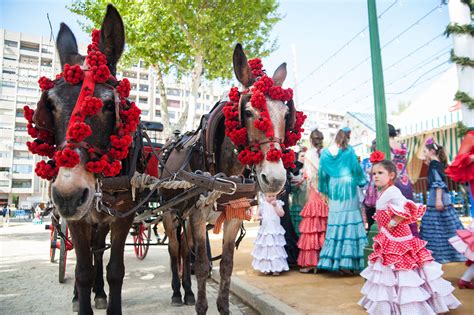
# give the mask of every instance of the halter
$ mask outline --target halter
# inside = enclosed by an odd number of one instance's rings
[[[26,144],[32,153],[51,158],[48,162],[40,161],[34,170],[38,176],[51,181],[57,174],[60,167],[72,168],[80,163],[80,158],[75,149],[82,148],[87,152],[89,160],[85,165],[85,169],[100,176],[111,177],[118,175],[122,168],[121,161],[127,157],[129,148],[133,141],[133,135],[139,123],[140,109],[133,103],[126,100],[130,91],[130,82],[126,79],[118,81],[111,74],[107,64],[107,58],[99,49],[100,31],[95,29],[92,33],[92,44],[88,46],[88,53],[83,66],[65,64],[62,73],[56,77],[55,82],[43,77],[38,81],[43,92],[41,99],[35,112],[25,105],[25,117],[28,121],[28,133],[37,140]],[[51,130],[47,130],[52,121],[51,114],[46,107],[47,91],[55,86],[59,80],[63,80],[72,85],[82,82],[81,90],[70,118],[66,132],[66,142],[57,146],[54,142],[54,137]],[[100,83],[113,91],[115,108],[116,122],[113,133],[110,137],[110,147],[106,151],[84,141],[84,139],[92,135],[92,130],[84,119],[96,115],[103,105],[102,100],[93,96],[96,83]]]

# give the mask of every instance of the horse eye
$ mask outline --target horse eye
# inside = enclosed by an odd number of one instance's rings
[[[244,113],[245,117],[250,118],[254,117],[253,116],[253,115],[252,111],[248,110],[245,110]]]
[[[109,101],[105,101],[103,105],[103,111],[113,111],[115,108],[115,103],[111,100],[107,100]]]

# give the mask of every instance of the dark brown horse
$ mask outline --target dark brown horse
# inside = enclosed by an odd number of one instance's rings
[[[208,257],[206,253],[206,222],[214,223],[219,213],[212,210],[212,205],[192,210],[189,218],[188,240],[179,242],[174,216],[169,213],[165,216],[165,228],[170,239],[169,248],[173,276],[172,285],[173,291],[172,304],[182,304],[181,297],[178,268],[181,253],[183,261],[183,277],[182,282],[185,292],[184,303],[189,304],[194,304],[194,297],[191,286],[188,257],[188,249],[193,242],[196,259],[194,266],[198,284],[198,298],[196,304],[196,313],[201,314],[206,314],[208,307],[206,296],[206,280],[208,276],[209,266]],[[210,143],[215,153],[215,166],[210,170],[203,161],[203,153],[198,149],[191,157],[189,163],[185,166],[185,170],[207,170],[213,173],[224,173],[228,176],[243,174],[245,168],[237,158],[237,152],[232,142],[225,134],[224,118],[221,116],[214,139]],[[217,303],[218,310],[222,314],[229,314],[229,292],[233,263],[234,250],[236,237],[242,223],[241,219],[231,219],[224,223],[224,231],[220,269],[221,280]],[[278,193],[284,186],[286,179],[286,171],[281,160],[271,162],[264,159],[260,164],[256,165],[254,170],[261,191],[265,193]],[[242,123],[248,130],[247,136],[249,143],[261,143],[261,149],[265,156],[270,147],[270,143],[274,144],[276,148],[280,150],[280,143],[274,142],[267,138],[265,133],[255,128],[254,121],[259,118],[259,111],[252,106],[248,96],[240,101]],[[292,102],[290,107],[280,101],[274,100],[267,96],[266,99],[270,116],[275,132],[275,138],[284,141],[285,131],[288,127],[289,116],[294,115],[294,108]],[[253,85],[255,79],[248,65],[246,57],[240,44],[234,49],[233,62],[236,77],[246,90]],[[175,171],[183,165],[183,147],[170,151],[166,164],[168,170]],[[287,75],[286,64],[282,64],[274,73],[273,78],[275,85],[281,86]],[[178,212],[185,212],[194,206],[195,200],[190,200],[179,207]],[[169,198],[176,193],[163,191],[165,198]],[[214,110],[222,110],[222,104],[217,106]],[[166,169],[162,175],[168,176]],[[191,239],[189,233],[193,233]]]
[[[91,301],[91,289],[94,289],[96,296],[96,305],[105,305],[106,299],[102,274],[102,257],[107,233],[111,230],[111,247],[110,260],[107,266],[107,280],[110,288],[107,314],[121,314],[121,297],[122,285],[125,272],[123,255],[125,242],[133,220],[133,213],[125,217],[107,215],[96,206],[101,180],[92,173],[87,171],[84,166],[89,159],[89,152],[84,148],[88,145],[93,146],[97,152],[109,150],[109,139],[116,129],[117,106],[116,92],[114,87],[118,83],[113,78],[105,83],[96,83],[93,95],[102,100],[104,105],[98,113],[86,119],[92,130],[92,136],[85,139],[87,144],[74,148],[80,157],[80,163],[72,168],[61,168],[51,184],[51,197],[55,207],[68,224],[76,253],[77,263],[75,273],[75,285],[78,295],[80,314],[92,314]],[[66,141],[66,130],[81,89],[81,84],[71,85],[62,78],[56,82],[54,87],[44,94],[35,114],[39,126],[53,130],[56,146],[63,147]],[[100,50],[105,54],[111,75],[115,76],[116,65],[124,49],[125,38],[123,22],[119,14],[113,6],[109,5],[103,21],[100,37]],[[57,47],[62,67],[66,64],[73,65],[82,65],[86,57],[79,54],[75,37],[67,25],[61,24],[57,40]],[[110,208],[119,214],[133,208],[135,204],[128,188],[108,193],[103,191],[102,201],[108,196]],[[123,167],[120,175],[126,175],[129,167],[127,158],[121,161]]]

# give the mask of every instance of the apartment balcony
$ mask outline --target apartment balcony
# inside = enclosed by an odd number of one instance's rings
[[[16,93],[16,88],[14,87],[1,87],[0,90],[0,94],[3,95],[15,95]]]
[[[0,109],[15,109],[15,102],[13,101],[0,101]]]
[[[23,151],[28,151],[28,149],[26,145],[26,143],[21,143],[23,144],[17,143],[15,143],[14,146],[14,150]]]
[[[15,70],[18,66],[18,61],[10,60],[3,60],[3,67],[14,68]]]
[[[31,194],[35,191],[33,191],[33,187],[25,188],[16,188],[12,187],[11,189],[11,193],[14,194]]]
[[[21,49],[20,47],[20,54],[26,56],[30,56],[39,57],[40,55],[39,51],[34,51],[25,49]]]
[[[21,123],[25,124],[28,123],[26,119],[24,117],[20,117],[16,116],[15,118],[15,122],[17,123]]]
[[[12,81],[12,82],[16,81],[18,76],[17,73],[2,73],[2,80],[7,81]]]
[[[11,175],[10,172],[0,172],[0,181],[5,180],[9,180],[11,179]]]
[[[12,179],[24,179],[22,180],[29,179],[33,180],[33,171],[30,173],[12,173]]]
[[[10,194],[11,192],[11,188],[8,186],[0,186],[0,193],[5,193]]]

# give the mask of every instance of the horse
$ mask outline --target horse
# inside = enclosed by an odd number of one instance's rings
[[[124,106],[131,105],[126,99],[119,98],[118,87],[120,82],[115,79],[116,66],[124,49],[125,41],[124,27],[120,14],[112,5],[108,5],[100,33],[96,33],[98,39],[96,49],[103,53],[106,59],[106,66],[110,74],[103,80],[96,79],[92,89],[88,89],[86,80],[88,71],[92,71],[92,67],[84,70],[84,81],[73,84],[69,80],[74,80],[74,72],[79,73],[79,66],[87,62],[86,57],[79,54],[75,36],[67,25],[62,22],[57,38],[57,46],[61,67],[65,70],[43,94],[32,118],[38,129],[50,130],[54,137],[55,150],[69,149],[69,153],[78,156],[77,165],[70,167],[64,165],[59,168],[50,185],[50,197],[55,208],[67,222],[77,258],[75,273],[75,290],[77,290],[79,314],[92,314],[91,299],[91,288],[95,293],[96,308],[107,307],[107,314],[122,314],[121,302],[122,286],[125,272],[124,261],[124,251],[125,241],[133,221],[134,215],[133,209],[137,202],[133,200],[129,187],[120,187],[108,190],[104,180],[121,179],[129,182],[129,171],[138,168],[141,172],[144,167],[135,153],[142,138],[137,136],[138,132],[131,132],[132,142],[125,152],[125,156],[116,159],[122,166],[120,173],[110,178],[104,178],[96,173],[109,172],[111,166],[117,167],[117,162],[103,167],[100,171],[92,171],[88,166],[95,156],[95,161],[99,163],[111,149],[111,136],[119,133]],[[78,100],[84,92],[102,101],[101,106],[96,113],[86,117],[84,121],[90,126],[91,134],[82,141],[78,141],[72,145],[68,138],[69,124],[77,118],[75,109],[80,106]],[[110,229],[111,235],[110,256],[106,277],[109,287],[108,304],[104,287],[102,259],[103,252],[106,248],[105,239]],[[73,72],[68,72],[74,65],[78,65]],[[59,160],[56,150],[55,156],[57,164]],[[107,73],[105,68],[101,73]]]
[[[219,214],[210,207],[201,206],[195,209],[195,200],[189,200],[177,206],[175,214],[169,213],[165,215],[164,224],[169,240],[169,253],[171,258],[172,284],[173,293],[171,302],[174,306],[182,303],[179,274],[180,259],[182,259],[182,284],[185,292],[184,303],[190,305],[195,304],[196,314],[206,314],[208,307],[206,296],[206,281],[209,271],[209,264],[206,249],[206,222],[214,223]],[[229,137],[225,133],[225,121],[222,112],[225,102],[221,102],[216,105],[209,115],[209,120],[213,120],[213,128],[203,119],[198,132],[166,144],[161,151],[162,158],[165,162],[165,166],[162,170],[162,176],[167,176],[180,169],[191,171],[206,170],[212,175],[223,173],[229,176],[245,174],[246,168],[238,159],[238,151]],[[247,128],[247,142],[259,145],[265,157],[270,149],[280,149],[285,138],[285,133],[295,125],[295,110],[292,99],[286,104],[280,100],[275,100],[266,95],[268,111],[274,130],[274,135],[269,137],[265,132],[256,128],[254,122],[261,117],[261,112],[251,105],[251,88],[256,81],[241,45],[237,43],[233,55],[233,66],[236,77],[247,92],[240,96],[239,105],[239,117],[242,126]],[[218,311],[222,314],[229,314],[229,294],[236,237],[243,220],[239,218],[233,218],[225,221],[223,231],[222,256],[220,263],[220,284],[217,302]],[[282,190],[286,181],[286,170],[281,160],[273,161],[264,158],[252,168],[260,190],[264,193],[276,194]],[[198,297],[196,303],[191,287],[191,281],[189,269],[189,250],[194,245],[195,255],[195,270],[198,286]],[[282,63],[273,74],[274,86],[281,86],[287,75],[286,63]],[[176,212],[179,216],[188,212],[189,224],[184,224],[183,228],[188,227],[187,232],[182,236],[184,240],[180,240],[180,224],[176,224]],[[177,193],[166,191],[161,192],[164,199],[170,198]],[[199,137],[205,140],[194,142]],[[226,201],[234,196],[227,196]]]

